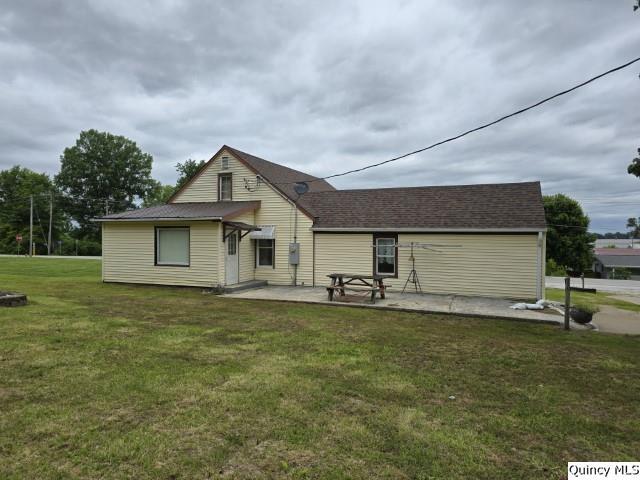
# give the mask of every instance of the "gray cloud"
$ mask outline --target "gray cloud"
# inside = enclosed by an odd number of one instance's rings
[[[154,175],[165,183],[175,181],[174,164],[187,158],[207,158],[225,143],[317,175],[327,175],[389,158],[467,129],[539,99],[638,55],[640,48],[640,15],[631,13],[632,2],[563,1],[425,2],[248,2],[218,3],[201,1],[121,2],[0,1],[0,169],[16,164],[53,174],[57,171],[59,156],[83,129],[96,128],[131,137],[155,158]],[[638,65],[539,109],[457,142],[383,167],[335,180],[340,188],[378,186],[541,180],[545,193],[564,192],[582,201],[597,230],[623,229],[626,217],[640,214],[640,181],[626,174],[626,168],[640,143],[640,89]]]

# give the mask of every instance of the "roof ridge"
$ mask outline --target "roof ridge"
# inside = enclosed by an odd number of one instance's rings
[[[328,191],[308,192],[314,194],[336,193],[347,192],[361,192],[387,190],[402,190],[421,189],[444,188],[478,187],[489,187],[510,186],[539,185],[541,181],[528,181],[524,182],[510,182],[494,183],[472,184],[462,184],[440,185],[405,186],[389,187],[358,188],[354,189],[339,189]]]

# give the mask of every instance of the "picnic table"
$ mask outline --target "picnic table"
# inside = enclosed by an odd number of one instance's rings
[[[381,299],[385,299],[385,289],[384,280],[387,276],[376,274],[372,275],[362,274],[334,273],[327,275],[331,280],[331,284],[327,288],[329,301],[333,301],[336,293],[339,297],[345,297],[345,290],[365,291],[371,293],[371,303],[375,303],[376,294],[379,293]]]

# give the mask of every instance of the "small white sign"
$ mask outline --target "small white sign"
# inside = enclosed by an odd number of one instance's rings
[[[568,462],[568,480],[640,480],[640,462]]]

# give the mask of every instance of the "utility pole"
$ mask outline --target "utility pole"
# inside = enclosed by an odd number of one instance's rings
[[[33,253],[33,200],[33,195],[30,195],[30,219],[29,240],[29,256],[31,257]]]
[[[109,213],[109,209],[108,200],[105,200],[105,215],[106,217]]]
[[[54,193],[50,192],[50,199],[49,220],[49,228],[48,235],[47,250],[48,250],[47,254],[50,255],[52,254],[52,231],[53,209],[53,194]]]

